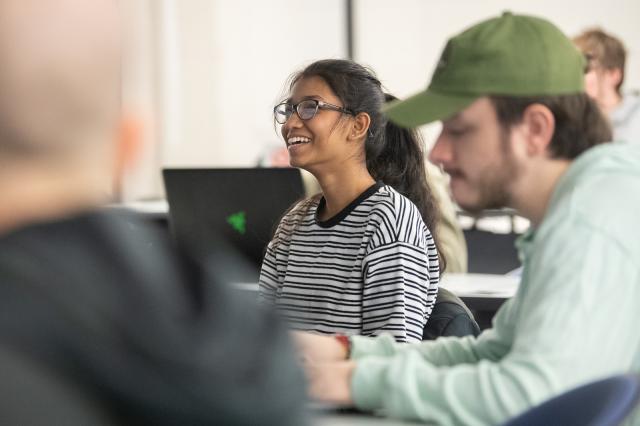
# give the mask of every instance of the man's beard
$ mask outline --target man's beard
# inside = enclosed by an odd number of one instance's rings
[[[516,180],[520,172],[515,161],[510,143],[510,133],[505,129],[501,134],[501,156],[496,163],[491,167],[487,167],[475,183],[479,193],[477,201],[472,204],[459,204],[461,208],[472,213],[478,213],[484,210],[493,209],[498,209],[510,206],[511,197],[508,187],[512,182]]]

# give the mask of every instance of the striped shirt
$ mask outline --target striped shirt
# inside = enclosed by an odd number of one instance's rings
[[[421,341],[423,328],[435,303],[439,277],[438,253],[430,231],[426,227],[416,206],[389,186],[378,183],[370,188],[334,217],[326,221],[319,221],[316,213],[324,207],[324,199],[303,201],[293,208],[281,221],[275,236],[268,246],[260,275],[260,296],[263,301],[276,306],[293,328],[321,333],[374,336],[384,332],[390,333],[399,342]]]

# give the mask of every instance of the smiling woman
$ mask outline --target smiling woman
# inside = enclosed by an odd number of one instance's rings
[[[265,256],[260,279],[260,292],[263,300],[276,306],[294,328],[328,334],[350,334],[375,335],[385,332],[391,333],[397,341],[420,341],[435,300],[440,272],[439,254],[433,235],[438,209],[427,185],[421,142],[413,131],[400,129],[386,120],[381,111],[382,105],[392,97],[383,93],[380,82],[371,72],[354,62],[343,60],[322,60],[314,63],[292,77],[289,97],[274,108],[274,119],[281,127],[281,133],[289,152],[291,165],[310,171],[320,184],[323,193],[294,205],[282,220]]]

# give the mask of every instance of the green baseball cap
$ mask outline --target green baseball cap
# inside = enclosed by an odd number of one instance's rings
[[[480,97],[489,95],[528,96],[558,95],[584,92],[584,72],[586,63],[584,57],[569,39],[556,26],[544,19],[505,12],[502,16],[484,21],[466,30],[448,41],[435,70],[430,84],[427,89],[405,100],[391,102],[385,106],[385,112],[392,121],[403,127],[412,127],[447,118],[460,111]]]

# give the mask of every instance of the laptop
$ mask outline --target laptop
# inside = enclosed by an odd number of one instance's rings
[[[261,264],[267,246],[282,216],[291,205],[304,197],[303,181],[299,170],[291,168],[222,168],[200,169],[167,168],[162,171],[170,212],[170,227],[175,238],[198,255],[215,264],[217,274],[222,275],[221,280],[231,283],[257,283]]]

